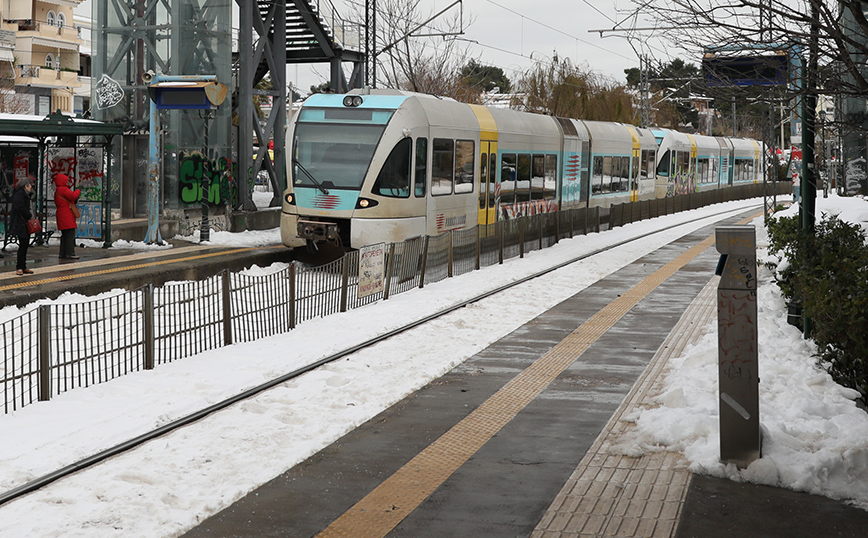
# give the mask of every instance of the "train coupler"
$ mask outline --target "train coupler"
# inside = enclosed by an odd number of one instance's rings
[[[339,237],[338,223],[299,220],[297,227],[298,236],[303,239],[315,242],[327,242],[338,245]]]

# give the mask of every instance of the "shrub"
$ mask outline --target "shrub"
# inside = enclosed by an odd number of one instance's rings
[[[837,382],[860,391],[864,402],[868,393],[868,247],[861,227],[824,215],[812,236],[801,232],[798,217],[767,219],[766,223],[769,233],[769,252],[778,255],[789,263],[782,263],[780,268],[773,263],[767,264],[772,270],[785,298],[793,305],[800,306],[808,323],[808,335],[817,343],[820,360]]]

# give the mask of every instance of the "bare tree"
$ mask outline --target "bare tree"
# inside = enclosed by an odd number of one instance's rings
[[[11,62],[0,62],[0,113],[23,114],[27,113],[29,109],[28,105],[22,97],[16,94],[14,85],[15,77],[14,67]]]
[[[865,64],[868,57],[868,21],[863,10],[868,10],[868,3],[858,0],[735,0],[663,0],[643,4],[641,9],[657,21],[657,25],[673,44],[698,58],[705,52],[771,54],[775,51],[785,52],[794,61],[793,65],[808,66],[810,61],[811,39],[815,40],[814,61],[818,62],[818,84],[823,93],[843,97],[863,97],[868,91],[868,69]],[[794,97],[803,87],[798,79],[800,72],[791,72],[788,97]]]
[[[631,122],[633,117],[632,98],[623,86],[613,80],[593,71],[586,66],[582,68],[571,63],[568,58],[560,61],[556,59],[550,62],[538,62],[526,72],[517,83],[518,93],[513,106],[531,112],[589,120]]]
[[[465,23],[460,19],[460,14],[446,13],[423,25],[425,21],[432,18],[431,14],[425,15],[420,8],[420,0],[380,0],[377,5],[377,70],[378,86],[451,97],[472,102],[478,99],[462,82],[462,69],[471,57],[467,46],[462,46],[462,42],[456,39]]]

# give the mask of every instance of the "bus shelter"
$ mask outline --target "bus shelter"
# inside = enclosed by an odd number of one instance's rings
[[[102,240],[106,248],[111,245],[111,203],[115,189],[110,177],[111,147],[112,137],[123,134],[123,125],[107,123],[68,116],[58,112],[45,117],[13,114],[0,114],[0,208],[3,214],[3,249],[18,238],[8,235],[9,206],[12,192],[21,177],[34,176],[36,189],[35,209],[44,231],[32,236],[32,244],[44,244],[57,228],[52,217],[55,213],[53,180],[57,174],[63,173],[73,179],[74,187],[81,190],[78,206],[81,210],[76,237]]]

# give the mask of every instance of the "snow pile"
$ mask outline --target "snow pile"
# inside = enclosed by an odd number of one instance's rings
[[[717,345],[716,319],[712,320],[704,336],[668,365],[661,393],[654,398],[655,408],[642,409],[626,420],[635,420],[635,429],[624,437],[618,447],[619,452],[634,456],[665,449],[682,452],[690,463],[690,470],[697,473],[808,492],[850,502],[868,511],[868,413],[856,406],[857,391],[840,386],[816,363],[814,344],[802,338],[799,330],[787,323],[786,305],[770,273],[762,267],[759,273],[758,318],[760,397],[760,418],[763,436],[762,457],[743,470],[720,463]],[[761,263],[767,256],[765,230],[760,219],[753,223],[757,227],[758,259]],[[868,216],[868,205],[862,200],[860,204],[841,217],[853,223],[858,213]],[[818,216],[822,205],[818,199]]]

